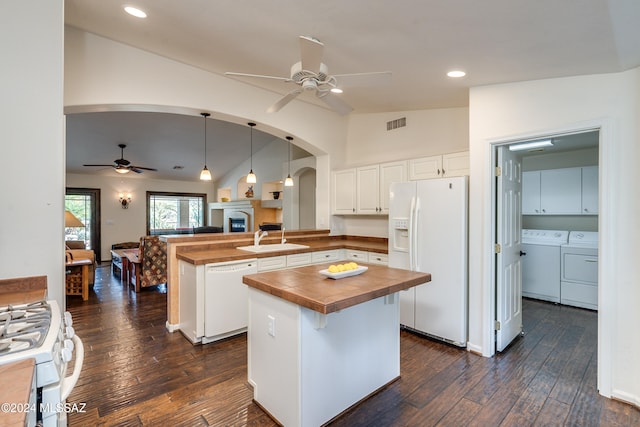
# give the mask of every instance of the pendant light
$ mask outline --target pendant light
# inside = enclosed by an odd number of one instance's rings
[[[253,171],[252,166],[252,158],[253,150],[252,145],[253,127],[257,126],[256,125],[255,123],[250,122],[249,121],[248,126],[250,126],[251,132],[251,150],[250,171],[246,178],[246,183],[252,184],[257,182],[257,178]]]
[[[204,167],[200,174],[200,180],[205,181],[210,181],[212,180],[212,176],[206,165],[207,146],[206,129],[206,120],[210,115],[210,113],[206,113],[204,112],[200,114],[203,116],[204,120],[204,148],[205,146],[204,153]]]
[[[288,175],[285,180],[284,182],[284,186],[286,187],[290,187],[294,186],[294,182],[290,174],[291,153],[291,142],[294,138],[290,136],[285,137],[289,141],[288,148]]]

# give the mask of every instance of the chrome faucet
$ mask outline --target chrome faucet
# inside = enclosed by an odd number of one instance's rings
[[[286,227],[282,226],[282,231],[281,240],[281,244],[285,244],[286,242],[286,240],[284,236],[285,236],[285,228]]]
[[[268,232],[267,231],[259,230],[254,233],[254,246],[258,246],[263,238],[268,235]]]

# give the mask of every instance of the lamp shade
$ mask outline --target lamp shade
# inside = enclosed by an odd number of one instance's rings
[[[66,210],[65,213],[65,227],[84,227],[85,225],[75,216],[68,210]]]

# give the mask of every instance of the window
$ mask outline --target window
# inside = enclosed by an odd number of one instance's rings
[[[65,197],[65,210],[68,210],[85,225],[82,227],[65,227],[65,240],[80,240],[85,242],[85,248],[94,250],[97,262],[100,262],[101,258],[100,209],[100,189],[82,188],[73,188],[67,187]]]
[[[185,193],[147,192],[147,235],[174,234],[183,234],[192,233],[194,227],[200,227],[205,225],[205,218],[206,194]]]

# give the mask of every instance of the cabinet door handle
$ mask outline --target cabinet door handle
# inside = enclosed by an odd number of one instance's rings
[[[585,259],[584,261],[588,263],[596,263],[599,261],[596,259]]]
[[[446,174],[445,173],[445,171],[443,168],[442,170],[442,175]]]
[[[527,254],[526,252],[520,251],[519,254],[521,256],[526,256]]]
[[[441,173],[439,167],[437,170],[437,175],[441,175],[439,174]]]

